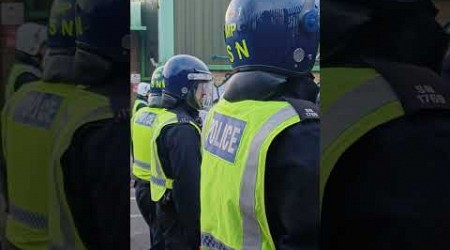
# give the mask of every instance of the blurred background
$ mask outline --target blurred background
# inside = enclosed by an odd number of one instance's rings
[[[10,68],[14,60],[16,40],[16,32],[19,26],[25,22],[34,22],[46,25],[48,20],[48,16],[52,0],[1,0],[0,7],[1,11],[0,14],[1,18],[0,33],[0,56],[1,58],[0,63],[1,69],[0,74],[0,78],[3,84],[0,84],[0,93],[3,93],[5,83],[9,73]],[[3,103],[3,95],[0,95],[0,103]]]

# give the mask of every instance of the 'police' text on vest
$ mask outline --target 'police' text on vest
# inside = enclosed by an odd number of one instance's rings
[[[210,130],[208,132],[205,148],[207,151],[229,162],[233,163],[235,160],[237,151],[247,122],[217,113],[215,113],[213,118],[211,122]]]

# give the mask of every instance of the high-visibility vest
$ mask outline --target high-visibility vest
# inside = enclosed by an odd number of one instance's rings
[[[158,114],[157,118],[153,124],[154,128],[153,129],[154,132],[151,143],[151,152],[150,185],[150,189],[151,197],[152,201],[156,202],[160,200],[168,189],[172,189],[174,180],[167,177],[164,171],[164,167],[162,166],[158,151],[159,149],[157,144],[157,140],[162,130],[165,126],[178,123],[182,121],[178,121],[177,114],[166,110]],[[200,135],[200,128],[192,121],[187,122],[192,125],[198,132]]]
[[[64,196],[60,160],[71,141],[71,134],[79,127],[88,122],[112,116],[108,98],[82,90],[81,86],[59,83],[35,82],[23,87],[6,105],[2,117],[3,146],[5,155],[8,174],[8,189],[10,200],[10,212],[7,220],[6,231],[6,237],[12,244],[21,249],[48,249],[52,238],[52,231],[62,231],[60,221],[51,223],[55,213],[67,215],[66,219],[71,220],[70,211]],[[69,223],[71,228],[72,237],[78,238],[74,225]],[[56,200],[56,194],[51,191],[59,192],[57,202],[51,200]],[[66,227],[65,231],[56,233],[61,235],[67,232]],[[58,228],[51,231],[52,225]]]
[[[132,118],[131,131],[131,136],[133,144],[133,163],[132,172],[134,176],[142,180],[146,181],[150,181],[151,151],[151,142],[154,130],[153,124],[158,114],[165,110],[158,108],[145,107],[139,110],[138,110]]]
[[[285,129],[300,122],[300,116],[289,103],[282,101],[260,101],[248,100],[232,103],[222,99],[212,108],[207,117],[202,135],[202,155],[200,196],[201,208],[201,249],[275,249],[275,245],[271,235],[267,218],[264,187],[267,154],[272,141]],[[311,110],[311,115],[319,115]]]
[[[73,218],[64,189],[64,182],[62,168],[60,159],[63,155],[70,145],[75,132],[85,124],[101,120],[110,119],[114,118],[114,112],[108,97],[84,90],[80,90],[77,94],[76,98],[70,104],[71,109],[70,120],[66,125],[59,138],[53,151],[53,162],[50,174],[50,183],[52,184],[50,188],[50,210],[49,225],[50,245],[51,249],[65,249],[82,250],[86,248],[80,237],[74,222]]]
[[[46,246],[40,249],[85,249],[84,244],[79,237],[64,190],[64,182],[61,163],[61,158],[68,148],[77,129],[88,123],[115,117],[108,97],[84,90],[84,86],[74,86],[52,83],[37,82],[26,86],[17,93],[6,106],[3,116],[6,126],[2,126],[3,130],[9,132],[11,127],[12,134],[8,133],[3,139],[7,162],[16,165],[24,165],[31,169],[34,167],[32,174],[13,170],[12,175],[8,174],[8,185],[19,181],[23,187],[9,187],[11,202],[11,210],[7,226],[7,237],[10,242],[22,249],[35,249],[33,243],[29,243],[30,234],[24,232],[32,227],[46,228]],[[10,148],[19,147],[18,141],[19,135],[22,140],[26,138],[31,156],[23,157],[10,152]],[[30,199],[30,192],[34,195],[35,190],[41,190],[40,194]],[[32,202],[38,200],[47,200],[47,205],[40,207],[41,202]],[[38,169],[36,163],[42,163],[42,172]],[[46,192],[38,185],[45,185]],[[19,152],[26,152],[23,147]],[[26,177],[34,174],[33,178]],[[38,150],[37,145],[42,148]]]
[[[75,86],[59,84],[48,84],[36,82],[26,86],[14,96],[7,103],[2,116],[2,133],[4,154],[6,158],[8,194],[9,198],[9,213],[6,226],[6,237],[12,244],[21,249],[48,249],[48,203],[49,165],[51,161],[51,151],[54,145],[54,140],[63,125],[60,120],[59,112],[66,104]]]

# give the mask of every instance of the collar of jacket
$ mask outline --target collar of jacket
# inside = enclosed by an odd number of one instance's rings
[[[274,73],[259,71],[247,71],[245,72],[238,72],[232,75],[227,82],[227,88],[224,94],[224,98],[228,101],[232,102],[236,102],[244,100],[279,100],[286,96],[310,101],[314,102],[317,96],[319,89],[310,76],[290,77]]]

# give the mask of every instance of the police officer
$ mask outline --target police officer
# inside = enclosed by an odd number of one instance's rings
[[[51,162],[52,150],[55,146],[60,126],[64,124],[61,115],[61,107],[67,104],[71,93],[77,89],[72,83],[72,64],[75,47],[75,29],[72,34],[66,34],[62,26],[62,21],[74,24],[75,18],[74,0],[58,0],[53,3],[49,23],[52,28],[49,32],[48,47],[42,81],[27,84],[8,100],[3,111],[2,122],[2,134],[7,171],[8,207],[8,214],[6,228],[6,249],[17,249],[44,250],[48,249],[48,231],[49,175]],[[62,4],[72,6],[61,11]],[[46,30],[40,26],[35,28]],[[22,76],[30,73],[23,73]]]
[[[60,132],[53,153],[54,163],[51,170],[49,229],[51,249],[129,249],[129,204],[130,160],[129,148],[130,142],[130,109],[129,100],[130,94],[128,82],[129,74],[129,1],[123,0],[106,1],[102,0],[77,0],[76,5],[78,24],[82,26],[82,33],[77,37],[74,64],[74,77],[76,83],[82,85],[77,92],[72,93],[70,101],[63,110],[68,113],[59,116],[67,120]]]
[[[176,55],[166,62],[163,73],[165,82],[162,101],[167,111],[159,114],[156,120],[153,124],[154,128],[152,143],[151,168],[151,199],[157,203],[156,210],[157,218],[163,232],[166,249],[199,249],[199,185],[201,156],[200,149],[200,122],[197,111],[211,105],[212,89],[212,75],[206,65],[199,59],[189,55]]]
[[[303,1],[233,0],[228,7],[225,20],[225,41],[234,73],[228,81],[224,95],[209,113],[202,133],[201,197],[201,246],[206,249],[317,249],[319,214],[318,184],[319,180],[319,117],[317,107],[314,103],[319,90],[311,77],[311,70],[314,65],[319,41],[319,16],[318,5],[312,0]]]
[[[162,66],[155,69],[153,73],[150,86],[148,103],[150,107],[143,107],[133,115],[131,133],[132,141],[133,163],[133,168],[134,184],[136,200],[139,209],[149,227],[151,249],[164,249],[164,244],[163,237],[155,216],[155,204],[150,198],[150,175],[151,143],[153,132],[153,124],[158,114],[164,111],[161,109],[162,95],[162,89],[164,85],[163,70]]]
[[[323,17],[321,64],[322,94],[321,160],[321,189],[323,193],[321,229],[321,240],[323,249],[429,249],[449,249],[450,218],[448,214],[450,207],[450,185],[448,181],[450,157],[450,130],[450,89],[436,73],[440,71],[442,59],[447,46],[447,39],[435,19],[436,9],[431,1],[419,0],[408,1],[394,0],[376,1],[322,0]]]
[[[147,104],[149,94],[150,86],[150,84],[143,82],[142,82],[138,84],[136,98],[132,109],[133,115],[137,112],[140,108],[148,106],[148,102]]]
[[[42,70],[41,65],[43,57],[44,57],[47,38],[47,28],[46,26],[33,23],[26,23],[21,25],[17,31],[16,44],[15,64],[12,66],[7,83],[6,83],[4,95],[5,101],[9,99],[11,95],[15,92],[22,86],[27,83],[40,80],[42,76]]]

